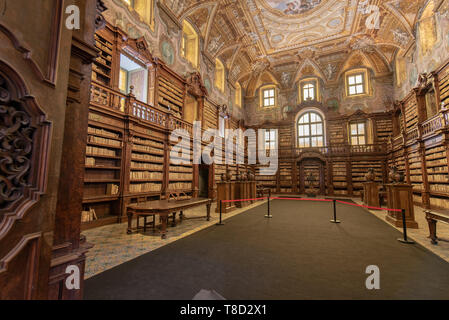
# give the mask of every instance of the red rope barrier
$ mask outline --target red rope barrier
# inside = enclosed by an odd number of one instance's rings
[[[393,209],[377,207],[361,205],[344,201],[338,200],[335,201],[342,204],[343,204],[360,207],[370,209],[376,210],[380,210],[396,212],[400,212],[403,210],[399,209]],[[285,200],[306,201],[331,202],[334,201],[331,199],[325,199],[303,198],[296,198],[276,197],[272,197],[271,200]],[[267,197],[263,197],[261,198],[246,199],[226,200],[222,200],[223,203],[239,202],[265,200],[269,198]]]
[[[274,197],[270,199],[277,200],[294,200],[299,201],[297,200],[306,201],[318,201],[327,202],[331,202],[334,200],[328,199],[322,199],[304,198],[290,198],[278,197]]]
[[[250,201],[254,201],[267,199],[267,197],[263,197],[263,198],[246,199],[242,199],[230,200],[222,200],[223,203],[237,202]]]
[[[400,212],[403,210],[399,209],[394,209],[384,208],[368,206],[355,204],[356,203],[351,203],[339,200],[336,200],[337,202],[348,205],[360,207],[377,210],[382,210],[396,212]]]

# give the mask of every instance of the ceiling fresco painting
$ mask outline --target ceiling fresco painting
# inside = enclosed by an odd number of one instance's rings
[[[214,62],[219,58],[226,68],[226,77],[231,86],[238,81],[248,99],[257,93],[257,86],[266,81],[276,82],[281,90],[293,90],[300,79],[312,75],[319,77],[328,90],[328,97],[324,97],[323,101],[340,101],[339,106],[343,106],[337,89],[345,70],[359,66],[364,66],[370,69],[376,79],[387,78],[393,79],[406,90],[410,84],[409,75],[416,73],[408,66],[420,60],[413,56],[418,45],[419,51],[431,57],[437,46],[442,57],[449,41],[449,33],[442,33],[436,26],[449,23],[449,19],[442,13],[449,0],[222,0],[158,0],[172,13],[165,23],[174,17],[180,24],[185,18],[197,31],[201,39],[203,77],[213,78]],[[172,51],[179,51],[179,33],[170,33],[172,49],[168,42],[163,47],[157,48],[167,61],[171,61]],[[393,86],[389,84],[380,84],[372,92],[390,92]],[[161,28],[158,35],[147,34],[148,42],[156,41],[165,30]],[[174,59],[173,68],[183,67],[182,59]],[[289,95],[288,104],[294,104],[295,98]],[[420,65],[430,65],[430,61],[425,60]],[[374,102],[382,104],[383,96]],[[122,0],[104,0],[118,3]],[[430,1],[434,4],[424,10]],[[439,11],[438,15],[433,14],[434,9]]]
[[[286,0],[288,1],[282,0],[266,0],[267,4],[274,9],[278,10],[287,15],[292,15],[304,13],[313,9],[321,3],[321,0]]]

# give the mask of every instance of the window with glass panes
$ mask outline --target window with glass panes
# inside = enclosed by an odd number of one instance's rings
[[[361,74],[357,74],[351,75],[348,76],[348,94],[349,96],[363,94],[365,93],[365,82],[364,75],[362,72]]]
[[[354,122],[350,124],[351,145],[365,145],[366,143],[366,123],[364,122]]]
[[[317,113],[312,111],[304,113],[299,119],[298,122],[298,145],[300,148],[317,147],[324,147],[324,125],[323,118]]]
[[[276,130],[272,129],[267,129],[269,130],[265,130],[265,150],[275,150],[276,146]]]
[[[303,87],[303,99],[304,101],[311,100],[315,100],[315,84],[313,83],[306,83]]]
[[[263,90],[263,106],[266,107],[271,107],[275,106],[275,89],[273,88],[269,89],[267,89]]]

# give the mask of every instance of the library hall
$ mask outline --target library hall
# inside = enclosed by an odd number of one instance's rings
[[[0,300],[144,300],[165,312],[168,319],[209,317],[274,316],[276,312],[271,302],[345,300],[449,300],[449,0],[0,0]]]

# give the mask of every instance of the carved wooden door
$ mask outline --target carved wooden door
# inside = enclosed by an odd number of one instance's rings
[[[50,125],[45,119],[45,115],[34,99],[26,95],[26,88],[17,73],[0,61],[0,289],[0,299],[29,299],[36,298],[38,274],[43,237],[42,231],[38,223],[31,225],[26,222],[40,219],[40,213],[33,215],[27,215],[30,208],[38,201],[40,194],[44,191],[49,139],[49,129]]]
[[[34,1],[22,0],[8,1],[4,7],[0,1],[0,253],[0,300],[9,299],[46,299],[47,297],[53,238],[57,189],[58,185],[62,140],[64,129],[67,83],[69,64],[71,32],[63,27],[64,0]]]
[[[325,177],[324,164],[321,160],[317,159],[304,159],[298,163],[298,170],[299,174],[298,179],[298,188],[300,193],[304,193],[311,188],[318,190],[319,194],[325,194]]]

